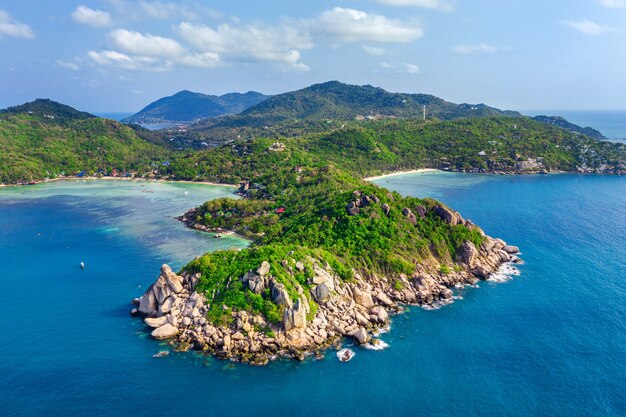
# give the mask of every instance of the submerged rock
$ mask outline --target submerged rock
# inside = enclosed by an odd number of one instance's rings
[[[355,352],[350,349],[346,348],[342,349],[337,352],[337,358],[342,362],[347,362],[351,360],[355,355]]]

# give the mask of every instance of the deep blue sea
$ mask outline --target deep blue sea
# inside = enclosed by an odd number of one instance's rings
[[[156,277],[163,261],[177,267],[206,250],[245,246],[245,242],[232,238],[218,239],[186,229],[171,217],[204,200],[229,194],[230,189],[197,185],[109,181],[63,182],[0,190],[0,336],[0,416],[178,416],[187,415],[244,416],[349,416],[624,416],[626,410],[626,178],[588,175],[495,176],[431,173],[387,177],[376,182],[405,194],[439,198],[484,228],[487,233],[520,246],[526,263],[520,267],[521,275],[503,283],[487,282],[457,292],[462,299],[434,311],[415,307],[394,319],[391,331],[382,336],[390,348],[379,352],[353,347],[358,355],[349,363],[340,363],[331,351],[323,361],[281,361],[259,369],[187,353],[153,359],[163,344],[149,338],[142,321],[129,317],[130,299],[140,295]],[[81,260],[87,263],[84,271],[77,266]]]
[[[103,112],[95,114],[99,117],[120,121],[128,117],[132,116],[134,113],[122,112]]]

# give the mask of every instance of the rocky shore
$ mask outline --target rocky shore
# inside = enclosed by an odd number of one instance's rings
[[[302,259],[287,258],[272,265],[267,260],[238,278],[246,289],[257,294],[269,293],[272,302],[281,308],[282,318],[279,322],[269,323],[265,317],[244,311],[233,311],[228,325],[216,325],[206,319],[214,294],[205,294],[197,288],[201,275],[184,270],[177,276],[168,265],[163,265],[159,276],[140,298],[133,300],[136,306],[130,313],[144,317],[145,324],[153,328],[151,335],[158,339],[169,339],[172,347],[178,350],[196,349],[224,358],[261,365],[279,357],[302,359],[311,354],[321,355],[323,350],[333,346],[340,346],[342,338],[350,337],[362,345],[378,343],[372,335],[380,328],[387,326],[392,315],[402,311],[405,305],[430,305],[453,297],[452,288],[472,284],[490,277],[504,264],[519,260],[515,255],[520,249],[486,235],[479,248],[469,241],[465,241],[453,272],[434,261],[426,261],[410,276],[402,274],[392,278],[362,271],[348,281],[342,280],[328,264],[314,258]],[[291,297],[286,288],[270,272],[279,268],[292,275],[305,269],[305,264],[313,267],[306,288],[297,286],[298,297]],[[462,224],[477,228],[454,211],[442,206],[436,211],[444,221],[451,225]],[[311,311],[311,299],[318,305],[317,311]],[[186,222],[189,227],[196,227],[190,222]]]

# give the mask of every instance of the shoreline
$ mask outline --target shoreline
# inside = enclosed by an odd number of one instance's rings
[[[421,168],[417,169],[402,171],[391,172],[391,173],[368,177],[364,177],[363,180],[371,182],[372,181],[389,177],[402,175],[409,174],[415,174],[422,173],[437,172],[442,171],[437,169],[431,168]]]
[[[232,188],[238,188],[238,185],[220,183],[205,181],[175,180],[156,179],[136,178],[108,177],[64,177],[60,178],[56,178],[47,180],[38,181],[34,184],[0,184],[0,187],[17,187],[42,184],[66,180],[68,181],[81,180],[88,180],[92,181],[101,180],[107,180],[145,182],[177,183],[188,184],[194,184],[216,186]]]
[[[251,269],[229,276],[225,289],[233,279],[240,282],[241,288],[257,294],[266,293],[264,300],[273,304],[278,310],[277,317],[270,317],[249,307],[235,308],[227,312],[225,320],[212,321],[208,314],[216,296],[215,287],[211,293],[196,288],[204,273],[198,265],[188,265],[177,276],[168,265],[163,265],[159,277],[140,297],[133,300],[134,307],[129,314],[142,317],[153,338],[167,341],[172,351],[196,350],[222,359],[259,365],[281,358],[303,360],[309,356],[323,357],[327,349],[339,346],[345,337],[352,338],[357,345],[373,349],[380,349],[384,346],[377,336],[381,328],[387,328],[393,316],[404,311],[407,305],[417,305],[430,309],[454,301],[454,288],[475,284],[481,280],[487,280],[498,274],[506,274],[502,268],[504,264],[517,263],[519,248],[508,245],[500,239],[491,238],[459,214],[443,206],[437,206],[433,212],[445,223],[452,226],[460,224],[480,230],[485,239],[477,246],[468,239],[464,242],[454,268],[446,267],[438,261],[421,263],[411,275],[384,276],[367,269],[355,271],[353,280],[345,280],[323,259],[290,252],[281,261],[265,257],[256,260]],[[228,233],[228,229],[209,228],[195,222],[196,208],[177,218],[190,228],[207,232]],[[291,277],[308,269],[312,276],[294,285],[290,294],[284,283],[275,278],[283,272]]]

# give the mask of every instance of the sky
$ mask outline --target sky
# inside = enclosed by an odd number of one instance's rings
[[[252,91],[276,94],[331,80],[381,87],[389,91],[433,94],[453,102],[482,103],[505,109],[626,109],[626,0],[266,0],[262,1],[218,0],[210,1],[188,0],[0,0],[0,108],[47,97],[89,112],[135,112],[156,99],[184,89],[209,94]]]

